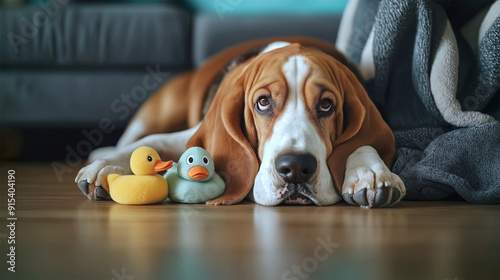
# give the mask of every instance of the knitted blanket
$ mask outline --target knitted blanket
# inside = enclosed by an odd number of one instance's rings
[[[474,1],[388,0],[350,0],[344,12],[337,40],[337,48],[349,57],[358,67],[369,95],[395,134],[397,150],[392,171],[400,176],[407,188],[407,200],[436,200],[445,199],[457,194],[471,203],[500,203],[500,87],[500,2]]]

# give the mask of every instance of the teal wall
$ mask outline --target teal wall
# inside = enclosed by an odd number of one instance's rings
[[[349,0],[185,0],[185,4],[196,11],[202,11],[216,13],[219,11],[225,10],[225,12],[229,12],[233,15],[238,14],[300,14],[323,13],[341,13],[344,9],[348,1]]]

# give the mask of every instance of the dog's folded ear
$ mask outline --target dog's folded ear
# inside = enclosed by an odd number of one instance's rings
[[[242,131],[242,127],[245,127],[243,122],[244,100],[243,80],[242,75],[244,66],[240,65],[232,71],[224,78],[214,99],[211,106],[207,112],[199,129],[187,143],[187,147],[200,146],[204,148],[210,153],[214,160],[216,172],[223,178],[226,184],[226,188],[225,192],[222,196],[206,203],[215,205],[224,204],[235,204],[243,200],[250,191],[252,187],[259,168],[257,158],[253,149]]]
[[[343,98],[342,108],[338,108],[338,114],[335,119],[336,132],[330,137],[333,144],[333,151],[328,160],[328,165],[335,182],[337,190],[341,193],[345,174],[346,163],[348,156],[358,148],[364,146],[371,146],[376,149],[382,159],[389,168],[391,168],[395,152],[395,142],[393,133],[371,100],[363,87],[354,74],[338,61],[334,61],[334,65],[331,65],[336,76],[339,89]]]

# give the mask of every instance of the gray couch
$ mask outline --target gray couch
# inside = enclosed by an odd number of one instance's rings
[[[40,5],[23,5],[15,7],[3,7],[0,11],[0,80],[2,143],[2,158],[23,160],[30,159],[61,159],[68,155],[68,149],[76,150],[79,144],[87,138],[88,132],[104,124],[113,127],[91,146],[113,145],[140,104],[163,83],[182,72],[201,65],[208,57],[224,48],[240,42],[262,37],[306,35],[334,43],[341,14],[329,14],[302,16],[295,15],[237,16],[227,13],[222,20],[215,14],[194,13],[176,2],[159,4],[122,4],[118,3],[98,4],[58,4],[53,0],[50,8]]]

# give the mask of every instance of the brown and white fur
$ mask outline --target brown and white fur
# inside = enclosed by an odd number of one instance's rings
[[[332,45],[309,38],[275,38],[248,42],[223,51],[212,58],[200,68],[173,79],[147,100],[133,119],[116,147],[99,149],[92,153],[89,164],[80,171],[75,180],[90,199],[106,198],[108,189],[106,178],[109,173],[130,174],[129,160],[132,151],[140,146],[150,146],[157,150],[162,158],[176,160],[190,146],[203,146],[213,156],[217,171],[226,182],[227,188],[222,196],[206,203],[215,205],[237,203],[246,197],[262,205],[301,204],[332,205],[344,199],[347,203],[369,207],[382,207],[394,205],[404,197],[406,191],[401,179],[390,171],[395,149],[394,136],[356,77],[354,68]]]

